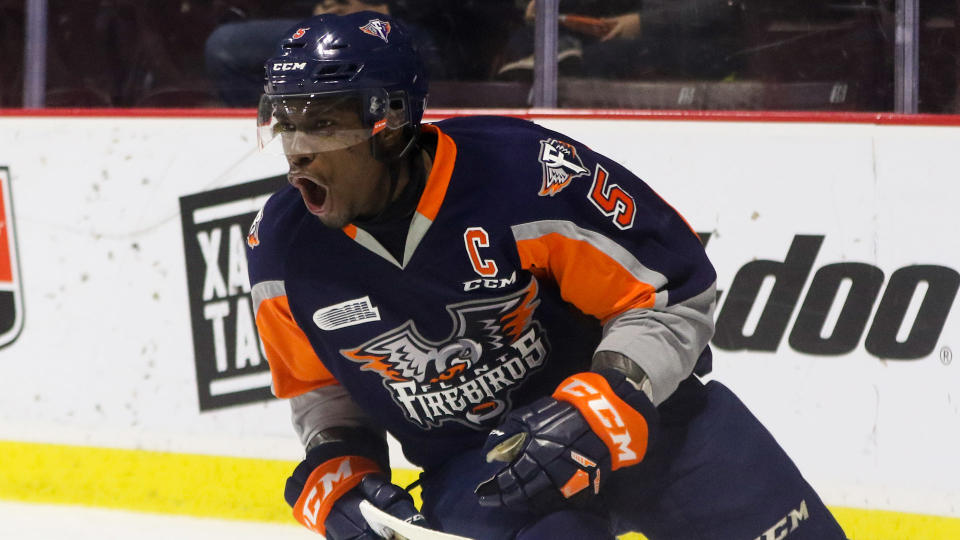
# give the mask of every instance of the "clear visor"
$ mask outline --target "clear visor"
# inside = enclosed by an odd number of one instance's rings
[[[258,144],[261,151],[285,155],[312,154],[337,150],[363,143],[385,127],[385,122],[381,119],[387,102],[387,96],[384,91],[383,96],[373,95],[362,97],[356,94],[345,95],[313,94],[287,95],[262,95],[258,109]],[[371,127],[364,124],[364,106],[368,109],[369,117],[377,119]]]

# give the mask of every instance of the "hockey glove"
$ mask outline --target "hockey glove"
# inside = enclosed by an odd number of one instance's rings
[[[545,397],[510,413],[502,425],[490,433],[484,447],[488,462],[504,461],[509,463],[493,477],[478,486],[475,491],[482,506],[504,506],[546,511],[568,504],[578,506],[591,503],[612,471],[639,463],[644,457],[650,442],[655,439],[658,420],[657,410],[646,394],[618,371],[606,369],[574,375],[562,382],[551,397]]]
[[[372,458],[356,455],[338,455],[331,458],[331,451],[341,450],[340,445],[321,445],[309,451],[305,459],[296,468],[286,484],[285,499],[293,508],[294,517],[307,528],[332,540],[372,540],[381,538],[368,525],[359,510],[359,503],[365,499],[377,507],[395,516],[421,526],[427,526],[423,516],[417,511],[409,494],[401,488],[386,480],[381,467]]]
[[[364,476],[359,485],[347,493],[332,505],[331,511],[325,521],[326,538],[332,540],[378,540],[382,537],[374,532],[360,512],[359,507],[361,501],[368,500],[375,506],[397,517],[420,527],[430,528],[423,515],[418,512],[410,495],[402,488],[387,481],[377,473]]]

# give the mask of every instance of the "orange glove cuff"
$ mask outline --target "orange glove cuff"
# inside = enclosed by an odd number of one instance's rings
[[[302,492],[293,509],[295,519],[312,531],[325,535],[325,520],[336,500],[359,483],[365,474],[382,471],[373,460],[358,456],[343,456],[326,461],[316,468],[309,476]]]
[[[604,377],[597,373],[585,372],[570,376],[558,386],[552,397],[557,400],[569,403],[578,409],[585,418],[591,428],[603,441],[610,451],[612,470],[638,463],[643,459],[646,452],[648,439],[648,424],[642,414],[618,397]]]

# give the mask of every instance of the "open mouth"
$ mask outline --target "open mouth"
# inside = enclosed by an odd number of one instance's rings
[[[324,210],[324,205],[327,199],[328,191],[326,187],[307,177],[293,177],[291,182],[300,192],[306,206],[311,213],[316,214],[321,214]]]

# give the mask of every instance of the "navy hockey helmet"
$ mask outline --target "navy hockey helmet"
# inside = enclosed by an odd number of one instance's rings
[[[408,128],[409,138],[404,149],[394,155],[401,155],[412,146],[425,106],[428,82],[422,62],[405,27],[387,14],[369,11],[362,11],[343,16],[325,14],[305,19],[292,28],[265,64],[266,78],[264,90],[258,109],[258,139],[261,149],[280,135],[285,154],[314,153],[352,146],[372,137],[384,129]],[[331,111],[351,111],[357,122],[330,120]]]

